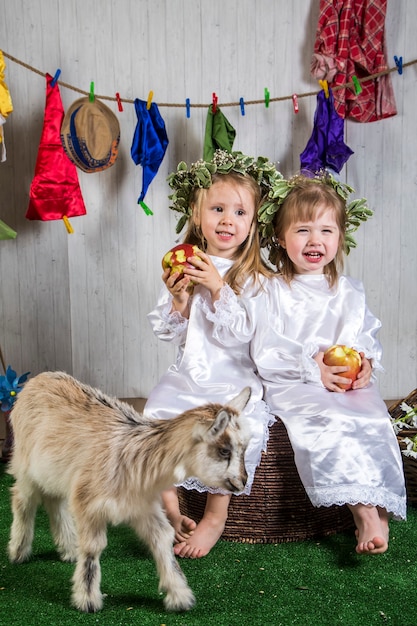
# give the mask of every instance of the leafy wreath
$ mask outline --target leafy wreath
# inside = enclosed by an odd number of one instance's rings
[[[365,197],[347,203],[348,198],[355,190],[348,185],[339,181],[327,171],[322,171],[315,174],[304,172],[287,180],[283,176],[268,158],[260,156],[255,159],[240,152],[228,152],[224,150],[216,150],[211,161],[198,160],[188,168],[187,164],[183,161],[178,164],[177,170],[168,176],[167,181],[173,193],[169,195],[170,209],[182,213],[175,230],[179,234],[192,214],[191,200],[194,190],[198,188],[208,189],[212,184],[212,174],[227,174],[232,171],[238,173],[251,176],[260,185],[262,198],[257,217],[262,247],[270,248],[276,245],[274,234],[274,217],[287,196],[296,185],[301,176],[305,176],[318,183],[331,185],[346,203],[347,223],[345,238],[346,250],[347,255],[356,244],[353,234],[363,222],[373,215],[373,211],[368,207]]]

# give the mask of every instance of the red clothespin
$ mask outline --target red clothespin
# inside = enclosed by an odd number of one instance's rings
[[[217,110],[217,106],[218,98],[215,92],[213,92],[212,97],[212,113],[215,114]]]
[[[149,110],[151,106],[153,97],[153,90],[149,91],[147,102],[147,107],[146,105],[147,110]]]
[[[358,79],[355,75],[353,76],[352,77],[352,81],[354,85],[355,93],[357,95],[358,95],[362,92],[362,88]]]
[[[402,68],[403,62],[403,58],[401,55],[400,57],[394,56],[394,60],[398,71],[398,74],[402,75],[403,71],[403,66]]]
[[[269,88],[264,88],[264,97],[265,107],[268,108],[269,106],[270,97],[270,93],[268,89]]]
[[[190,99],[188,98],[186,98],[186,117],[189,118],[190,118]]]
[[[240,107],[242,116],[246,115],[245,114],[245,110],[244,99],[243,97],[240,97]]]
[[[297,94],[293,94],[292,97],[294,112],[296,115],[299,111],[298,100]]]
[[[325,94],[326,99],[330,98],[329,97],[329,89],[327,80],[320,80],[318,81],[320,86],[323,90]]]
[[[61,69],[58,68],[51,82],[51,87],[54,87],[56,84],[61,73]]]
[[[123,112],[123,107],[119,92],[116,92],[116,99],[118,107],[119,112]]]

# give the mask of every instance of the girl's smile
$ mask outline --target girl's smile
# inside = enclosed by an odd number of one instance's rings
[[[202,205],[201,214],[201,229],[207,243],[207,254],[231,259],[249,234],[255,211],[255,206],[253,194],[243,186],[239,186],[229,181],[217,181],[208,189]]]
[[[318,211],[316,219],[309,221],[292,223],[287,230],[283,239],[279,241],[280,245],[285,248],[289,257],[293,263],[297,274],[322,274],[325,266],[329,264],[336,256],[338,249],[340,237],[340,232],[336,220],[334,210],[323,207]]]

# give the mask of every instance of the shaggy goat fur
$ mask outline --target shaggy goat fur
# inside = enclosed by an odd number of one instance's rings
[[[244,458],[248,437],[244,419],[238,416],[249,400],[250,389],[246,388],[226,406],[211,404],[187,411],[172,420],[157,420],[140,415],[130,406],[74,379],[64,372],[45,372],[29,380],[19,395],[11,414],[11,421],[14,434],[14,449],[9,471],[15,478],[12,494],[13,519],[8,547],[11,562],[22,562],[30,557],[37,506],[42,503],[48,512],[52,535],[62,560],[76,561],[72,591],[72,603],[81,611],[94,612],[102,608],[100,556],[107,543],[107,524],[128,523],[149,547],[155,560],[159,578],[159,589],[166,592],[164,603],[167,610],[180,611],[190,609],[196,601],[173,554],[174,532],[163,510],[160,497],[161,491],[192,476],[199,478],[205,484],[235,492],[242,491],[247,480]]]

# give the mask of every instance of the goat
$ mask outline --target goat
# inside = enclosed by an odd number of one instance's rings
[[[44,372],[29,380],[19,394],[11,413],[14,447],[8,472],[16,479],[11,489],[13,518],[8,549],[10,561],[19,563],[30,558],[37,507],[42,503],[49,515],[51,532],[61,558],[65,561],[77,561],[72,580],[72,604],[81,611],[96,612],[102,608],[100,556],[107,544],[107,524],[128,523],[149,547],[155,561],[159,579],[159,590],[167,592],[163,603],[167,611],[181,611],[193,608],[195,598],[175,558],[173,551],[174,531],[164,512],[160,495],[163,490],[194,475],[205,484],[234,492],[242,491],[247,480],[244,458],[249,436],[245,420],[240,415],[252,393],[248,387],[226,405],[212,404],[189,410],[170,420],[153,419],[137,413],[131,406],[78,381],[64,372]]]

